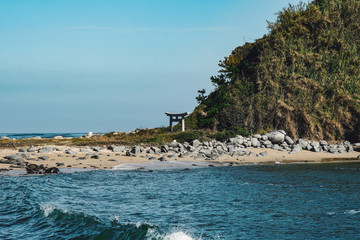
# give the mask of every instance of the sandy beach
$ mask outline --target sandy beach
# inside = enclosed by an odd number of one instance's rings
[[[126,165],[133,169],[140,168],[154,162],[158,166],[164,165],[172,163],[177,164],[182,167],[197,165],[205,166],[220,165],[266,164],[306,163],[341,162],[358,162],[359,153],[357,152],[338,154],[332,154],[325,152],[313,152],[305,150],[294,154],[290,154],[286,151],[260,148],[246,148],[254,154],[253,156],[234,156],[224,155],[215,160],[205,160],[205,158],[200,158],[195,155],[190,154],[179,157],[170,155],[165,153],[158,154],[142,153],[135,156],[127,156],[125,152],[113,152],[105,148],[98,151],[89,150],[89,152],[80,152],[80,148],[71,147],[75,154],[65,154],[66,150],[71,148],[67,146],[50,146],[57,150],[56,151],[45,153],[36,153],[38,152],[28,153],[31,157],[26,162],[39,165],[43,164],[46,168],[55,167],[62,169],[70,169],[74,168],[81,169],[127,169]],[[2,149],[0,152],[0,158],[19,153],[19,151],[14,149]],[[16,168],[11,164],[7,164],[1,163],[0,169],[10,169],[25,170],[25,168]],[[265,151],[267,152],[267,156],[256,156],[260,153]],[[159,161],[161,157],[165,158],[165,161]]]

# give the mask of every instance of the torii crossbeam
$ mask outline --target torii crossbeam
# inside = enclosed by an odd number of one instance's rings
[[[175,114],[173,113],[165,112],[166,115],[169,116],[170,120],[170,129],[172,133],[173,131],[173,122],[181,122],[182,126],[182,131],[185,131],[185,123],[184,119],[189,113],[190,112],[180,113]]]

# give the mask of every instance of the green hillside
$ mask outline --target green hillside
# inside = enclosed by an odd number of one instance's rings
[[[293,138],[304,137],[333,140],[346,139],[359,141],[360,116],[360,0],[316,0],[309,4],[302,4],[285,8],[279,13],[276,22],[269,24],[269,33],[253,43],[247,43],[234,49],[230,55],[220,62],[221,69],[218,75],[210,78],[216,89],[208,95],[201,91],[198,100],[200,104],[187,119],[187,126],[194,128],[212,129],[217,131],[241,129],[245,129],[253,133],[259,133],[275,129],[285,129]]]

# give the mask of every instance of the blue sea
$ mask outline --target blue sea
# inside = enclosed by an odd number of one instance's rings
[[[82,135],[86,135],[89,133],[0,133],[0,138],[6,136],[4,137],[8,137],[11,139],[22,139],[36,137],[40,136],[42,138],[54,138],[55,136],[72,137],[74,138],[84,136]]]
[[[229,167],[212,167],[187,170],[181,169],[146,171],[103,170],[44,176],[0,177],[0,239],[169,239],[348,239],[360,239],[360,164],[349,163],[343,164],[256,165]]]

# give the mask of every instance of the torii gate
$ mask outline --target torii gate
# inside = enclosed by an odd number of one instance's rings
[[[182,127],[182,131],[185,131],[185,123],[184,118],[190,113],[188,112],[175,114],[171,113],[165,112],[166,115],[170,117],[170,129],[172,133],[173,131],[173,122],[180,122],[181,120]]]

